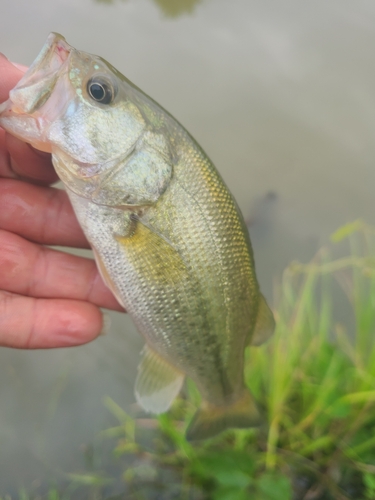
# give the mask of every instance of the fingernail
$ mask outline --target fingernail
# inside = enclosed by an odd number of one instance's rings
[[[8,58],[4,53],[0,52],[0,57],[4,58],[7,61],[19,70],[23,72],[23,73],[27,71],[28,67],[24,65],[11,61]]]
[[[109,314],[105,312],[102,313],[103,318],[102,327],[101,331],[99,335],[101,336],[105,336],[109,334],[110,332],[111,322],[111,318]]]
[[[31,145],[30,143],[29,145],[30,149],[34,152],[39,156],[43,158],[50,158],[52,154],[44,151],[39,150]]]
[[[18,69],[23,72],[26,72],[28,68],[27,66],[17,63],[13,62],[14,61],[9,61],[10,63]]]

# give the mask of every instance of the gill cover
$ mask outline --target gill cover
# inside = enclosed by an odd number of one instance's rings
[[[77,50],[70,46],[61,35],[52,32],[35,61],[10,94],[9,100],[1,106],[0,124],[12,133],[41,150],[51,152],[54,165],[59,176],[69,190],[98,204],[109,206],[140,206],[154,204],[168,186],[173,172],[173,166],[171,146],[167,137],[153,126],[147,112],[146,95],[144,105],[139,97],[140,91],[108,63],[100,57]]]

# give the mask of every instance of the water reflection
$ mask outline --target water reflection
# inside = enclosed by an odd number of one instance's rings
[[[171,17],[176,17],[183,14],[191,14],[198,3],[199,4],[203,0],[153,0],[159,7],[166,16]]]
[[[157,5],[166,17],[174,18],[184,14],[192,14],[197,4],[201,3],[203,0],[153,0],[156,5]],[[116,0],[95,0],[96,2],[106,4],[112,4],[116,2]],[[125,2],[129,0],[127,0],[120,0]]]

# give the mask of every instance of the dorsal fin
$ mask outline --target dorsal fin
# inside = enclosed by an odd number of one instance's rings
[[[251,339],[250,345],[258,346],[264,343],[271,337],[274,332],[275,328],[275,322],[273,314],[264,297],[261,293],[260,296],[257,317],[253,335]]]

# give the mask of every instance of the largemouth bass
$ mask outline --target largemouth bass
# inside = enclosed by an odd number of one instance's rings
[[[74,49],[60,35],[52,33],[35,61],[0,108],[0,125],[12,134],[40,149],[51,153],[55,169],[65,186],[78,219],[93,250],[98,267],[105,282],[132,318],[146,342],[138,372],[135,389],[136,399],[147,412],[160,413],[167,410],[181,389],[185,376],[191,377],[201,393],[202,403],[186,432],[188,440],[207,438],[231,427],[246,427],[259,424],[261,419],[257,407],[244,381],[244,350],[250,343],[259,344],[268,339],[274,329],[274,317],[259,290],[248,232],[237,204],[217,171],[205,153],[184,128],[168,113],[102,58]]]

